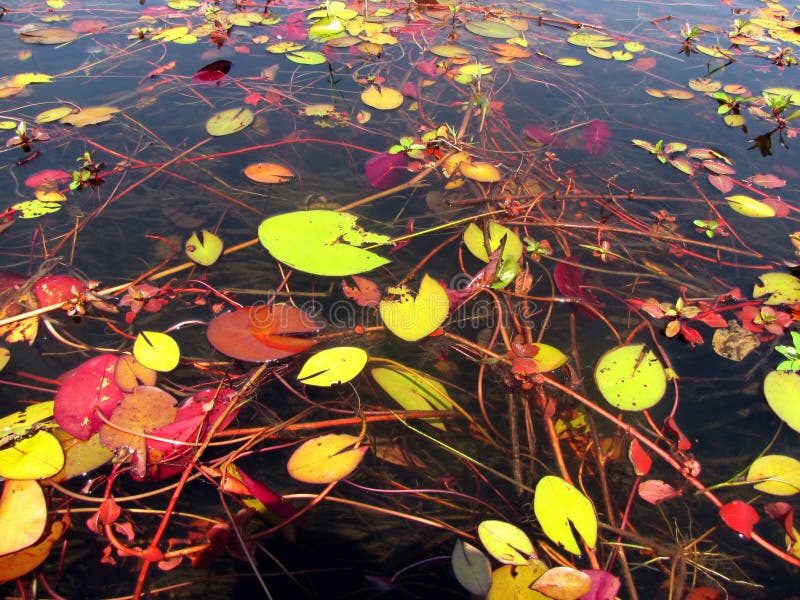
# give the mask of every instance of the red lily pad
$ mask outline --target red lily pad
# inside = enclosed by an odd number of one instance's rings
[[[82,281],[74,277],[65,275],[51,275],[42,277],[36,281],[32,287],[32,291],[40,306],[48,306],[65,302],[74,298],[85,289]]]
[[[720,517],[729,527],[746,538],[750,538],[752,534],[754,526],[759,520],[759,516],[756,510],[749,504],[740,500],[734,500],[722,506],[719,510]]]
[[[306,350],[316,343],[312,338],[296,337],[290,334],[309,334],[317,332],[324,324],[292,305],[261,305],[244,308],[220,315],[209,323],[206,337],[215,349],[230,357],[249,362],[264,362],[282,359]]]
[[[34,189],[38,188],[44,185],[56,186],[67,182],[72,181],[72,175],[65,171],[57,169],[47,169],[38,172],[25,179],[24,184],[27,187]]]
[[[54,418],[57,424],[68,433],[77,439],[86,440],[100,429],[102,421],[96,413],[100,412],[109,418],[123,398],[124,393],[115,380],[115,372],[118,359],[117,355],[105,354],[90,359],[66,375],[54,399]]]

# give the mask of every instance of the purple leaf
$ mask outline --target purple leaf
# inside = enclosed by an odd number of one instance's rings
[[[384,190],[398,185],[403,180],[403,175],[407,173],[408,159],[405,153],[401,152],[396,154],[391,154],[385,152],[375,156],[367,161],[365,165],[365,173],[368,183],[374,188],[380,190]]]
[[[566,257],[564,262],[558,262],[554,268],[553,274],[554,280],[559,291],[562,295],[572,297],[579,298],[587,304],[599,309],[604,305],[590,292],[583,287],[584,280],[580,270],[580,266],[576,257]],[[578,305],[579,310],[588,316],[595,318],[595,315],[583,305]]]
[[[606,151],[608,147],[608,141],[611,136],[610,130],[604,121],[595,119],[591,121],[587,126],[583,133],[585,149],[589,154],[598,155]]]
[[[545,128],[535,125],[527,125],[523,130],[526,136],[533,142],[548,145],[552,143],[555,139],[555,135]]]

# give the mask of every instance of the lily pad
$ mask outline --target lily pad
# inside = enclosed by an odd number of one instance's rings
[[[397,367],[389,368],[379,367],[371,370],[371,374],[380,387],[406,410],[450,410],[453,406],[453,402],[443,385],[437,381],[416,370],[406,367]],[[444,430],[446,426],[438,419],[427,419],[433,427]]]
[[[387,243],[389,236],[367,232],[356,225],[357,217],[350,214],[324,210],[312,210],[288,213],[268,218],[259,225],[258,236],[263,246],[278,260],[295,269],[316,275],[335,276],[345,276],[365,272],[386,264],[390,261],[360,246]]]
[[[528,564],[531,558],[535,557],[534,547],[529,537],[518,527],[508,522],[496,520],[487,520],[480,523],[477,530],[479,538],[489,554],[501,563],[520,566]]]
[[[152,331],[147,331],[139,333],[133,345],[133,354],[137,361],[146,367],[161,372],[170,372],[180,363],[180,350],[176,341],[168,334]]]
[[[467,542],[457,539],[451,558],[451,565],[456,578],[462,586],[473,594],[483,596],[487,594],[491,586],[492,578],[491,565],[488,558],[477,548]]]
[[[779,496],[789,496],[800,493],[800,460],[784,455],[764,455],[755,460],[748,471],[746,478],[747,482],[755,482],[754,487],[757,491]]]
[[[769,297],[762,302],[771,306],[783,304],[794,304],[800,302],[800,279],[788,273],[776,272],[772,272],[759,275],[759,282],[753,287],[753,297],[758,298],[769,293]]]
[[[483,20],[485,21],[471,21],[466,23],[465,28],[472,33],[483,37],[494,38],[507,39],[515,37],[518,32],[511,26],[499,21]]]
[[[360,97],[363,103],[373,108],[380,110],[392,110],[400,107],[403,102],[403,96],[401,92],[395,89],[383,86],[378,86],[372,85],[363,90]]]
[[[292,171],[282,165],[274,163],[254,163],[246,167],[243,172],[246,177],[251,180],[260,183],[274,184],[287,182],[292,179],[295,175]]]
[[[732,195],[724,197],[730,206],[730,207],[738,213],[753,218],[766,218],[775,216],[775,210],[768,205],[762,202],[745,195]]]
[[[536,486],[533,505],[535,515],[547,537],[573,554],[580,555],[582,552],[573,533],[573,529],[580,535],[589,547],[594,547],[597,539],[597,519],[594,508],[588,498],[576,488],[560,477],[548,475],[542,478]]]
[[[621,346],[608,351],[598,360],[594,374],[599,391],[608,402],[620,410],[639,411],[647,409],[658,403],[666,392],[666,373],[660,361],[651,350],[645,348],[644,344]]]
[[[775,414],[794,430],[800,432],[800,375],[794,372],[778,371],[772,371],[764,378],[764,392],[768,404]]]
[[[305,384],[323,387],[329,387],[350,381],[362,371],[368,360],[368,353],[359,347],[340,346],[323,350],[310,357],[304,364],[297,376],[298,381]]]
[[[497,250],[505,236],[505,244],[502,258],[504,262],[517,262],[523,254],[523,245],[518,235],[510,229],[492,220],[488,225],[488,236],[484,236],[484,231],[472,222],[464,232],[464,243],[474,256],[484,262],[489,263],[489,254]]]
[[[47,503],[42,489],[38,481],[28,480],[9,480],[5,481],[0,499],[0,555],[9,554],[30,546],[36,542],[43,534],[47,521]]]
[[[387,328],[400,338],[407,341],[416,341],[429,335],[439,328],[448,316],[450,304],[447,292],[442,285],[426,274],[422,280],[417,296],[413,297],[407,287],[390,288],[390,292],[397,295],[398,299],[381,301],[379,307],[381,318]]]
[[[185,250],[188,257],[193,261],[202,266],[209,266],[215,263],[221,255],[223,250],[223,242],[217,235],[206,230],[202,230],[199,235],[195,231],[190,237],[185,244]]]
[[[206,123],[206,130],[209,135],[214,136],[222,136],[232,134],[240,131],[244,129],[252,123],[254,119],[254,115],[250,109],[246,108],[234,108],[221,111],[212,116]]]
[[[0,450],[0,477],[7,479],[44,479],[54,475],[60,471],[64,464],[64,452],[59,441],[53,434],[42,430],[29,437],[21,438],[11,445]]]
[[[294,451],[287,464],[287,469],[291,477],[302,482],[316,484],[326,484],[334,482],[346,477],[355,470],[363,458],[369,446],[357,446],[361,438],[347,434],[327,434],[305,442]]]

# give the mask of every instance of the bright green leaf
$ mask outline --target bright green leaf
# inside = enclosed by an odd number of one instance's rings
[[[135,340],[133,348],[133,355],[142,365],[156,371],[165,372],[171,371],[179,364],[180,356],[180,350],[176,341],[170,336],[160,332],[146,331],[140,333]]]
[[[621,346],[608,351],[598,360],[594,374],[599,391],[608,402],[620,410],[639,411],[647,409],[658,403],[666,392],[666,374],[660,361],[651,350],[646,350],[644,344]]]
[[[597,518],[591,502],[576,488],[558,476],[545,476],[537,484],[534,497],[534,512],[545,534],[551,540],[560,545],[573,554],[578,555],[582,553],[572,530],[574,528],[588,546],[594,548],[597,538]]]
[[[218,112],[209,119],[206,123],[206,130],[209,135],[214,136],[222,136],[232,134],[240,131],[244,129],[252,123],[254,119],[254,115],[250,109],[246,108],[233,108]]]
[[[356,225],[356,217],[350,214],[324,210],[311,210],[282,214],[264,220],[259,227],[258,234],[261,243],[276,259],[295,269],[316,275],[343,276],[366,272],[388,263],[387,259],[360,247],[364,245],[383,244],[390,240],[388,236],[366,232]]]
[[[314,65],[324,64],[327,60],[323,53],[316,51],[301,51],[294,51],[288,52],[284,55],[291,61],[299,64]]]
[[[350,381],[362,371],[368,359],[368,353],[361,348],[341,346],[323,350],[310,357],[305,363],[298,374],[297,379],[304,384],[325,387],[329,387]]]

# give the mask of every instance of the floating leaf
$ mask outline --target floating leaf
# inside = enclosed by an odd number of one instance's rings
[[[63,44],[73,41],[78,38],[78,34],[70,29],[55,27],[49,28],[40,28],[30,29],[19,34],[21,41],[30,44],[55,45]]]
[[[444,287],[428,275],[424,275],[417,296],[413,297],[406,287],[390,288],[390,292],[398,296],[398,300],[384,300],[380,302],[379,309],[380,315],[387,329],[402,339],[408,341],[416,341],[425,337],[439,328],[448,316],[450,307],[448,295]]]
[[[392,110],[400,107],[403,102],[403,96],[401,92],[392,88],[381,86],[372,85],[363,90],[360,97],[363,103],[373,108],[380,110]]]
[[[783,87],[770,87],[763,90],[763,93],[768,95],[780,97],[787,96],[792,104],[800,107],[800,89]]]
[[[759,516],[757,512],[751,505],[739,500],[734,500],[723,505],[719,510],[720,518],[733,530],[748,539],[751,538],[754,525],[759,521]]]
[[[771,207],[764,203],[744,195],[734,195],[724,197],[731,208],[742,215],[754,218],[766,218],[775,216],[775,210]]]
[[[477,532],[482,543],[491,556],[502,563],[512,565],[527,565],[531,558],[536,558],[536,554],[532,543],[526,533],[511,523],[497,520],[485,520],[478,525]]]
[[[358,446],[362,438],[347,434],[329,434],[308,440],[301,445],[294,451],[287,464],[287,469],[291,477],[302,482],[314,484],[328,484],[344,478],[351,474],[361,462],[369,446]]]
[[[730,176],[726,175],[708,175],[708,179],[709,183],[719,191],[723,193],[727,193],[733,189],[735,184],[734,180]]]
[[[61,429],[56,429],[53,433],[60,441],[64,454],[64,465],[60,471],[48,479],[57,483],[79,476],[83,476],[97,468],[111,461],[115,454],[101,444],[99,434],[94,434],[87,440],[78,440]]]
[[[12,85],[19,86],[24,86],[32,84],[53,82],[52,76],[42,73],[34,73],[25,73],[17,74],[12,77]]]
[[[471,162],[466,160],[459,163],[459,169],[462,175],[475,181],[486,183],[497,182],[501,180],[502,176],[498,168],[491,164],[483,162]]]
[[[800,460],[784,455],[766,455],[758,458],[751,465],[746,476],[746,481],[754,483],[754,488],[762,492],[779,496],[789,496],[800,493]]]
[[[304,364],[297,376],[297,380],[307,385],[329,387],[350,381],[362,371],[368,360],[368,353],[361,348],[343,346],[323,350],[310,357]]]
[[[379,367],[371,370],[371,375],[382,389],[405,409],[410,411],[449,410],[453,407],[453,402],[443,385],[420,372],[407,367],[387,368]],[[445,427],[439,419],[429,419],[428,422],[434,427],[444,431]]]
[[[291,170],[279,164],[273,163],[256,163],[247,166],[243,171],[244,175],[253,181],[257,182],[270,184],[283,183],[290,181],[295,175]]]
[[[691,89],[695,91],[707,93],[712,93],[721,89],[722,84],[718,81],[707,78],[697,78],[689,80],[688,84]]]
[[[54,401],[44,401],[28,406],[26,409],[12,413],[4,417],[0,418],[0,437],[4,437],[10,434],[15,435],[23,435],[35,425],[40,422],[53,417]]]
[[[388,263],[386,259],[360,246],[374,244],[383,244],[389,241],[389,236],[366,232],[356,225],[356,216],[346,213],[322,210],[313,210],[288,213],[268,218],[259,225],[258,236],[263,246],[278,260],[296,269],[316,275],[343,276],[369,271]]]
[[[324,324],[294,306],[283,304],[271,306],[264,305],[247,307],[220,315],[210,322],[206,334],[209,341],[217,350],[230,357],[251,362],[264,362],[282,359],[308,349],[316,343],[313,339],[294,337],[290,334],[305,334],[317,332]]]
[[[36,123],[47,123],[59,120],[66,116],[75,112],[75,108],[68,106],[63,106],[51,109],[39,113],[34,119]]]
[[[631,52],[620,50],[616,50],[611,53],[613,59],[620,62],[626,62],[631,60],[635,57]]]
[[[507,39],[516,37],[518,32],[512,27],[500,21],[487,20],[479,21],[470,21],[465,24],[465,28],[472,33],[483,37]]]
[[[472,222],[466,229],[463,236],[465,245],[475,257],[487,263],[489,262],[489,255],[498,249],[505,238],[505,244],[502,257],[503,261],[515,262],[519,260],[523,252],[522,243],[517,234],[510,229],[492,220],[487,227],[488,236],[484,236],[484,231]]]
[[[589,32],[587,31],[581,31],[570,34],[567,39],[567,42],[573,45],[584,47],[603,48],[613,47],[618,44],[615,40],[603,34]]]
[[[578,555],[582,553],[573,533],[572,529],[578,532],[588,546],[593,548],[597,538],[597,519],[591,502],[578,489],[559,477],[549,475],[542,478],[536,486],[534,498],[534,512],[545,534],[554,542],[560,545],[573,554]]]
[[[80,109],[79,111],[68,114],[60,119],[61,123],[75,126],[76,127],[81,127],[103,123],[108,121],[121,110],[118,107],[102,105],[100,106],[93,106]]]
[[[190,236],[185,245],[185,250],[188,257],[193,261],[203,266],[209,266],[215,263],[223,252],[223,242],[217,235],[206,230],[201,230],[199,237],[196,231]]]
[[[533,584],[548,568],[542,561],[533,560],[527,565],[504,565],[495,570],[492,575],[492,585],[485,600],[552,600],[547,596],[532,589]]]
[[[583,63],[582,59],[567,57],[561,57],[556,60],[557,64],[568,67],[576,67],[582,65]]]
[[[639,411],[647,409],[658,403],[666,392],[666,373],[660,361],[651,350],[646,350],[644,344],[636,344],[617,347],[603,354],[596,365],[594,375],[599,391],[610,404],[622,410]]]
[[[305,46],[296,42],[290,41],[285,41],[269,45],[265,49],[266,51],[275,54],[283,54],[289,52],[296,52],[301,50]]]
[[[305,51],[300,50],[296,51],[290,51],[285,54],[286,58],[293,62],[300,64],[313,65],[323,64],[328,61],[323,53],[316,51]]]
[[[254,120],[254,115],[250,109],[246,108],[234,108],[221,111],[212,116],[206,123],[206,130],[209,135],[214,136],[222,136],[232,134],[242,130],[249,126]]]
[[[180,349],[176,341],[168,334],[152,331],[142,331],[137,337],[133,346],[133,354],[139,363],[148,368],[161,372],[172,371],[180,362]]]
[[[462,46],[447,44],[432,45],[428,50],[434,55],[445,58],[469,58],[474,53],[470,50]]]
[[[0,477],[7,479],[42,479],[50,477],[59,472],[64,464],[64,453],[58,439],[50,433],[45,431],[38,431],[34,435],[14,441],[11,445],[0,450]]]
[[[757,174],[748,178],[749,182],[764,188],[771,189],[783,187],[787,184],[786,180],[780,178],[772,174]]]
[[[2,494],[0,498],[0,555],[9,554],[30,546],[36,542],[43,534],[47,521],[47,506],[43,491],[38,481],[28,480],[9,480],[5,481]]]
[[[643,52],[647,49],[644,45],[637,41],[629,41],[624,43],[624,46],[627,51],[637,53]]]
[[[39,218],[45,215],[59,211],[62,207],[62,203],[55,201],[45,201],[37,199],[25,201],[12,205],[12,208],[19,213],[19,218],[28,219]]]
[[[774,272],[769,272],[759,276],[759,281],[753,288],[753,297],[758,298],[769,293],[769,297],[762,302],[765,304],[771,306],[782,304],[794,304],[800,302],[800,279],[788,273]]]
[[[538,591],[555,600],[576,600],[582,597],[592,589],[592,580],[588,574],[573,568],[560,566],[551,568],[532,583],[532,589]]]
[[[459,539],[456,543],[451,558],[451,565],[456,578],[463,587],[473,594],[483,596],[487,594],[491,586],[492,580],[491,566],[487,557],[476,547]]]
[[[612,52],[604,48],[591,47],[587,47],[586,52],[591,56],[604,60],[612,60]],[[663,94],[659,93],[659,97],[663,97]]]
[[[772,371],[764,378],[764,392],[768,404],[775,414],[793,430],[800,432],[800,377],[797,373],[784,371]]]
[[[40,566],[46,559],[52,546],[62,535],[66,528],[64,521],[54,521],[46,538],[37,544],[0,557],[0,583],[8,582],[23,576]]]
[[[0,347],[0,371],[2,371],[10,360],[11,355],[9,350],[4,347]]]

